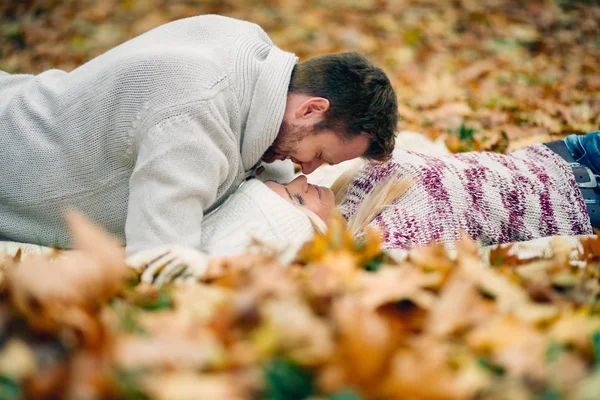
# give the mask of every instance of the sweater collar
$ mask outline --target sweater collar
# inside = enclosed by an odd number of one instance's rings
[[[248,170],[257,164],[264,153],[275,140],[282,122],[286,104],[289,84],[293,68],[297,61],[297,57],[293,53],[284,52],[273,45],[262,67],[254,89],[246,126],[241,145],[242,160],[244,169]]]

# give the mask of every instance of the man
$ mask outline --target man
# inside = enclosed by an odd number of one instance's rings
[[[36,76],[0,73],[0,229],[1,239],[49,245],[68,246],[69,238],[62,216],[68,207],[77,208],[127,244],[128,254],[160,244],[176,244],[197,248],[200,242],[202,216],[222,203],[244,179],[257,173],[261,159],[268,163],[289,158],[300,164],[304,173],[309,173],[325,162],[332,164],[361,156],[382,160],[392,154],[397,117],[397,99],[385,74],[356,53],[328,55],[297,63],[296,57],[275,47],[263,30],[253,23],[208,14],[162,25],[107,52],[72,71],[48,70]],[[286,162],[289,178],[292,163]]]

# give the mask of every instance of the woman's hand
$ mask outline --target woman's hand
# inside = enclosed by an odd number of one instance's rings
[[[141,282],[153,284],[159,287],[169,282],[178,281],[194,281],[205,273],[208,265],[209,257],[205,254],[193,248],[176,245],[166,245],[140,251],[127,258],[126,262],[128,266],[141,274]]]

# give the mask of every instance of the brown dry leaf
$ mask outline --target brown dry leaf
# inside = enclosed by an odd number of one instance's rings
[[[547,342],[545,336],[530,325],[510,316],[498,316],[478,326],[466,335],[466,341],[475,351],[483,354],[490,353],[495,361],[504,367],[508,373],[514,376],[528,376],[538,379],[546,379],[545,354]]]
[[[511,282],[505,277],[498,274],[493,270],[485,266],[478,255],[474,242],[466,237],[456,244],[458,253],[457,257],[458,267],[463,275],[468,277],[481,289],[490,294],[494,297],[500,311],[509,312],[518,312],[520,307],[529,302],[528,296],[524,289]]]
[[[549,133],[559,133],[562,131],[562,127],[561,123],[557,118],[553,117],[544,111],[539,109],[534,111],[533,115],[531,117],[533,123],[541,126],[548,129]]]
[[[435,296],[425,289],[440,285],[441,277],[439,274],[431,273],[424,273],[417,269],[408,266],[383,268],[375,273],[369,273],[365,272],[360,275],[360,288],[356,295],[363,307],[370,310],[374,310],[387,304],[408,301],[413,303],[419,307],[425,309],[430,309],[435,301]]]
[[[494,109],[493,110],[489,109],[480,110],[476,115],[481,122],[481,123],[484,128],[489,128],[499,126],[508,122],[509,118],[508,113]]]
[[[337,273],[343,281],[347,287],[351,287],[356,280],[360,272],[357,268],[357,256],[350,251],[344,250],[338,251],[330,251],[323,257],[321,262],[326,265],[327,265]]]
[[[174,313],[186,315],[189,320],[199,322],[207,321],[215,317],[220,309],[232,301],[235,292],[231,289],[213,285],[199,283],[196,285],[184,285],[178,286],[172,292],[172,297],[174,305],[176,309]]]
[[[108,234],[100,227],[78,211],[72,210],[66,214],[65,218],[74,242],[74,247],[80,251],[87,253],[86,255],[96,258],[108,269],[107,274],[122,274],[122,270],[125,263],[124,260],[125,251],[122,243]]]
[[[82,333],[89,344],[98,343],[102,329],[94,315],[104,301],[113,296],[119,291],[128,275],[124,260],[124,250],[111,238],[83,216],[73,213],[68,216],[67,221],[77,244],[81,246],[80,250],[63,253],[54,259],[42,256],[29,259],[17,265],[12,266],[7,272],[7,285],[11,300],[17,309],[26,316],[30,323],[39,330],[54,331],[61,326],[71,327]]]
[[[474,62],[466,68],[460,71],[457,78],[465,83],[469,81],[477,79],[486,74],[493,71],[498,67],[497,63],[493,60],[487,59],[479,60]]]
[[[475,380],[465,380],[452,368],[448,362],[452,350],[447,343],[436,341],[429,338],[423,338],[414,341],[408,348],[397,351],[393,358],[389,374],[382,379],[376,391],[380,398],[437,400],[471,399],[485,381],[485,377],[481,376],[479,382]]]
[[[336,211],[332,216],[328,222],[328,228],[326,234],[316,233],[312,241],[306,243],[300,251],[297,258],[300,263],[306,264],[310,262],[320,262],[325,255],[330,259],[328,262],[331,262],[331,254],[335,252],[341,253],[348,252],[354,256],[356,245],[352,234],[348,228],[347,224],[340,212]]]
[[[275,258],[262,254],[250,253],[245,255],[235,256],[216,257],[209,260],[206,272],[198,278],[198,282],[202,283],[215,285],[228,288],[233,288],[246,286],[251,276],[252,270],[275,265],[279,267]]]
[[[492,306],[482,298],[473,282],[466,278],[458,274],[454,274],[443,287],[439,297],[431,309],[428,315],[425,330],[429,333],[435,336],[445,336],[467,328],[490,317],[493,313]]]
[[[113,386],[111,380],[114,372],[111,368],[110,361],[107,357],[104,357],[105,353],[92,352],[88,351],[78,351],[73,357],[69,365],[68,380],[62,394],[68,399],[97,398],[106,398],[113,394]],[[41,394],[38,398],[45,398]]]
[[[435,109],[423,112],[423,116],[424,116],[426,120],[434,122],[438,121],[447,120],[459,117],[459,119],[472,115],[472,110],[469,105],[465,102],[453,102],[451,103],[447,103]]]
[[[224,349],[217,339],[207,329],[202,329],[192,336],[179,334],[156,336],[122,335],[116,337],[111,349],[112,358],[115,366],[124,370],[136,370],[140,369],[159,370],[163,369],[200,370],[221,365],[225,360]]]
[[[307,295],[312,298],[323,299],[328,299],[342,293],[347,286],[347,280],[333,268],[329,264],[319,263],[310,263],[302,272],[303,278],[303,282]]]
[[[600,236],[596,235],[593,235],[582,238],[581,242],[583,258],[589,262],[596,261],[600,260]]]
[[[417,112],[409,107],[403,104],[399,104],[399,115],[404,119],[408,121],[415,121],[419,119],[418,115],[417,117]]]
[[[466,238],[457,243],[458,257],[458,265],[463,275],[469,277],[478,287],[478,288],[494,298],[500,313],[510,313],[524,320],[534,324],[546,322],[555,318],[560,311],[554,304],[534,304],[529,297],[528,293],[522,287],[511,281],[506,277],[483,265],[481,260],[474,251],[473,243],[470,239]]]
[[[196,319],[193,313],[185,308],[179,308],[176,310],[152,311],[138,311],[135,315],[135,322],[138,330],[146,335],[157,337],[184,337],[193,340],[197,340],[204,339],[206,335],[206,328],[205,324],[208,320],[208,316]]]
[[[591,337],[592,334],[600,330],[600,320],[594,318],[582,311],[574,313],[564,313],[556,323],[552,326],[548,332],[548,336],[560,343],[572,346],[589,354],[593,351]]]
[[[578,355],[572,352],[566,351],[561,351],[556,360],[552,360],[548,365],[549,373],[554,379],[558,387],[574,387],[581,383],[588,374],[587,368],[588,370],[587,362]]]
[[[142,380],[142,385],[147,393],[154,399],[159,400],[196,400],[200,398],[215,400],[249,400],[253,398],[247,390],[234,375],[226,374],[200,374],[191,371],[187,372],[179,373],[168,372],[149,376]]]
[[[363,306],[359,300],[351,296],[345,296],[335,301],[333,306],[332,317],[336,324],[336,329],[339,335],[336,353],[333,363],[340,375],[337,379],[348,385],[355,384],[363,386],[373,385],[379,379],[392,355],[394,347],[401,338],[399,330],[395,330],[387,318]],[[331,379],[326,376],[321,379]]]
[[[443,245],[438,243],[427,246],[420,246],[411,250],[407,261],[425,271],[439,271],[444,274],[449,273],[456,263],[455,261],[450,258],[447,251]]]
[[[459,86],[454,76],[448,73],[440,74],[436,72],[426,75],[425,80],[418,87],[419,94],[411,99],[411,103],[423,107],[430,107],[448,102],[451,102],[465,99],[466,95],[464,88]]]
[[[166,23],[170,21],[163,15],[163,14],[160,10],[156,10],[147,14],[142,18],[135,22],[135,23],[132,27],[131,32],[134,36],[145,32],[151,29]]]
[[[307,304],[295,298],[286,298],[288,299],[270,300],[263,304],[260,310],[263,325],[255,335],[255,340],[262,348],[263,353],[270,354],[275,354],[282,351],[289,355],[291,359],[301,365],[316,365],[321,364],[331,357],[334,347],[332,331],[328,323],[324,320],[314,315]]]
[[[256,266],[250,271],[246,289],[251,292],[253,296],[259,299],[271,297],[282,297],[282,298],[295,296],[299,291],[299,287],[297,283],[283,267],[274,260],[269,260],[269,262]]]
[[[527,263],[531,261],[531,258],[527,257],[523,257],[521,252],[515,252],[515,243],[507,243],[509,244],[504,244],[489,246],[486,257],[490,265],[494,267],[507,266],[515,266]],[[532,258],[538,258],[537,254]]]

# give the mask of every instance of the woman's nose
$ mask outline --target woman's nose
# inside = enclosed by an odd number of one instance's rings
[[[304,175],[300,175],[291,182],[296,186],[297,186],[298,190],[302,192],[306,192],[308,188],[308,184],[307,177]]]

